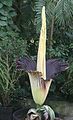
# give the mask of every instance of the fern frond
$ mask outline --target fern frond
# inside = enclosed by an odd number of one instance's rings
[[[61,24],[64,25],[69,23],[73,14],[73,4],[72,0],[59,0],[57,3],[56,8],[55,6],[55,11],[56,21],[60,26]]]

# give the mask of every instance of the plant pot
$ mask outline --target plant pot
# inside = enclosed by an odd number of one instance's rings
[[[12,107],[0,107],[0,120],[12,120],[13,119],[12,112]]]
[[[22,109],[15,111],[13,114],[13,120],[24,120],[25,117],[27,113],[28,109]]]
[[[13,114],[13,120],[24,120],[25,116],[26,118],[27,111],[30,109],[22,109],[15,111]],[[58,117],[57,116],[55,120],[62,120],[62,119]]]

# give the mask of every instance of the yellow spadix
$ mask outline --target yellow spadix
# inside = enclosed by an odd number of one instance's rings
[[[46,80],[46,19],[45,10],[45,6],[43,6],[42,11],[42,24],[40,36],[39,43],[38,53],[37,58],[37,66],[36,71],[34,71],[28,72],[28,73],[30,80],[31,87],[33,98],[36,104],[42,105],[44,102],[48,93],[52,80],[53,79],[51,79],[47,81]]]

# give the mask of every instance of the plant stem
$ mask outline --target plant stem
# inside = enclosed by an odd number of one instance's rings
[[[50,41],[50,45],[52,46],[53,35],[54,29],[54,15],[52,18],[51,29]]]
[[[37,104],[36,103],[36,107],[37,109],[41,107],[41,105]]]
[[[51,28],[50,32],[51,30],[50,34],[49,47],[50,48],[52,48],[53,41],[53,37],[54,27],[54,17],[53,15],[51,24]],[[51,57],[50,52],[49,54],[50,59]]]

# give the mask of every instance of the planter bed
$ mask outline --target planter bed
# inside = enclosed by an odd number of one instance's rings
[[[0,107],[0,120],[12,120],[13,118],[12,111],[13,113],[12,107]]]

